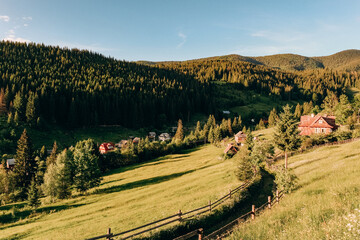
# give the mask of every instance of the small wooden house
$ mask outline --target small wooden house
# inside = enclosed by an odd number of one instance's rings
[[[224,151],[224,154],[231,155],[235,155],[237,153],[238,149],[237,147],[230,143],[229,143]]]
[[[13,169],[15,165],[15,161],[16,162],[14,158],[12,159],[7,159],[6,162],[6,168],[9,169]]]
[[[132,140],[133,144],[138,144],[140,142],[140,138],[138,137],[136,137]]]
[[[239,131],[235,136],[235,142],[238,144],[242,143],[246,141],[246,134],[245,134],[241,131]]]
[[[156,138],[156,133],[154,132],[149,132],[148,137],[150,141],[154,141]]]
[[[99,146],[99,150],[101,154],[105,154],[110,151],[114,150],[115,145],[114,144],[109,142],[110,143],[103,143]]]
[[[122,148],[127,146],[128,144],[128,140],[121,140],[120,142],[115,144],[116,147],[118,148]]]
[[[314,114],[310,115],[307,115],[301,116],[300,123],[298,127],[300,131],[300,135],[324,134],[329,134],[334,131],[339,127],[335,122],[335,116],[323,116],[319,114],[315,116]]]
[[[159,140],[162,141],[167,141],[171,140],[171,137],[169,133],[161,133],[159,136]]]

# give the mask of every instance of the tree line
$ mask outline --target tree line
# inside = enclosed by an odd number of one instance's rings
[[[50,122],[73,128],[83,126],[116,124],[128,127],[156,126],[165,122],[189,117],[193,112],[209,112],[213,109],[210,85],[201,83],[191,76],[180,73],[176,71],[145,66],[131,62],[120,61],[87,51],[72,50],[38,44],[13,43],[2,41],[0,45],[0,102],[11,115],[10,117],[15,121],[24,121],[35,124],[43,119]]]

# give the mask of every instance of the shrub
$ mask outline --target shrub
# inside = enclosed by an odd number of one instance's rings
[[[279,191],[283,191],[285,193],[289,193],[295,189],[296,188],[298,179],[296,175],[290,170],[286,169],[283,167],[282,167],[276,172],[275,177],[275,181],[274,181]]]

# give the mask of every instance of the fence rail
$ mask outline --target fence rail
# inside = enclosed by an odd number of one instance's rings
[[[211,211],[219,206],[229,199],[231,199],[233,195],[249,186],[252,181],[250,180],[239,186],[234,189],[230,189],[228,194],[224,196],[213,202],[210,201],[209,204],[183,213],[181,210],[176,214],[160,219],[150,223],[145,224],[141,226],[115,234],[111,232],[111,228],[107,229],[107,234],[97,236],[95,237],[85,239],[87,240],[93,240],[105,238],[107,239],[111,239],[114,237],[129,234],[131,235],[121,237],[122,240],[131,238],[151,231],[170,224],[177,222],[179,222],[190,219]],[[181,239],[187,239],[185,238],[178,238]],[[143,229],[147,227],[151,228]],[[138,230],[142,231],[134,232]],[[157,226],[152,226],[155,225]]]

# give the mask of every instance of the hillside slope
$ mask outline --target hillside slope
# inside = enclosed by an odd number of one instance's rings
[[[247,224],[242,224],[229,239],[276,239],[281,240],[292,239],[296,240],[313,239],[359,239],[360,235],[358,232],[360,225],[353,222],[348,217],[352,214],[356,215],[355,220],[360,221],[360,193],[360,141],[341,145],[322,147],[311,152],[289,158],[290,166],[298,177],[299,181],[298,189],[284,198],[281,203],[270,211],[266,211],[254,221]],[[349,232],[349,224],[353,224],[355,228]]]

